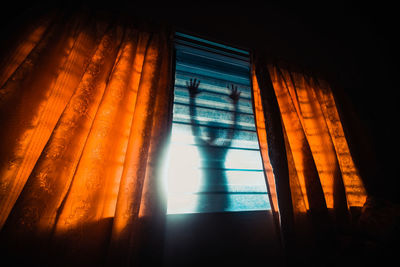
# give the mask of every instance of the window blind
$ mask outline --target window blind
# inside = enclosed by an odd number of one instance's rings
[[[182,33],[175,33],[176,64],[171,143],[169,150],[169,164],[167,188],[168,200],[168,213],[225,212],[232,211],[265,210],[270,208],[254,119],[251,95],[249,52]],[[200,82],[198,89],[201,92],[191,99],[187,86],[192,78]],[[230,97],[232,86],[240,92],[239,100],[235,103]]]

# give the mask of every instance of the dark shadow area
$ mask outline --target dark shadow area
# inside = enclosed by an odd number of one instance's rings
[[[60,234],[55,237],[51,237],[47,235],[31,234],[27,234],[23,237],[19,236],[11,236],[3,231],[1,234],[0,256],[2,260],[3,266],[98,266],[103,266],[106,260],[111,233],[113,218],[106,218],[97,222],[82,224]]]
[[[9,236],[1,235],[0,254],[3,266],[17,267],[22,266],[48,267],[59,266],[65,267],[70,266],[124,266],[126,255],[122,259],[111,257],[109,249],[113,222],[113,218],[106,218],[97,222],[86,223],[77,226],[57,235],[52,237],[44,236],[26,236],[17,240]],[[165,217],[161,218],[142,217],[137,219],[135,225],[134,234],[135,238],[131,248],[130,262],[134,266],[162,266],[164,249]]]
[[[279,239],[277,234],[271,211],[258,211],[256,212],[234,212],[168,215],[165,243],[164,266],[267,266],[282,266],[282,257]]]

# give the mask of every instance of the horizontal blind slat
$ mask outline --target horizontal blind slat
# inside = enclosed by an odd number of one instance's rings
[[[186,35],[183,39],[176,39],[176,63],[172,130],[170,148],[170,157],[168,188],[168,213],[216,212],[227,211],[266,210],[270,207],[254,118],[251,90],[249,58],[239,52],[231,53],[228,46],[220,46],[194,37],[190,43],[190,36]],[[196,79],[200,81],[199,92],[194,98],[190,98],[187,86],[190,79]],[[240,96],[238,101],[234,103],[230,97],[232,84],[237,87]],[[217,47],[223,47],[222,51]]]

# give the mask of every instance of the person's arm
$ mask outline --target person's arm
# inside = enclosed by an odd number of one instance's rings
[[[231,93],[229,96],[231,101],[232,101],[234,107],[233,116],[232,114],[233,127],[228,129],[226,139],[223,144],[223,146],[230,147],[234,136],[234,132],[236,127],[238,112],[238,102],[240,97],[240,93],[242,93],[238,91],[237,86],[234,86],[232,83],[230,89],[228,84],[228,89],[232,90],[231,91]]]
[[[196,118],[197,114],[196,115],[195,100],[196,96],[201,92],[198,88],[200,83],[200,81],[195,78],[196,79],[190,79],[190,82],[186,82],[186,86],[189,92],[189,101],[190,117],[190,121],[192,132],[193,135],[197,143],[203,141],[200,135],[200,129],[198,125],[198,123],[195,118]]]

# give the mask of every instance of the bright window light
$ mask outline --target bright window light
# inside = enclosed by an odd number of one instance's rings
[[[168,172],[166,184],[167,188],[168,214],[187,213],[220,212],[266,210],[270,209],[269,199],[267,191],[255,125],[251,94],[249,52],[177,32],[175,37],[176,63],[172,134],[169,149]]]

